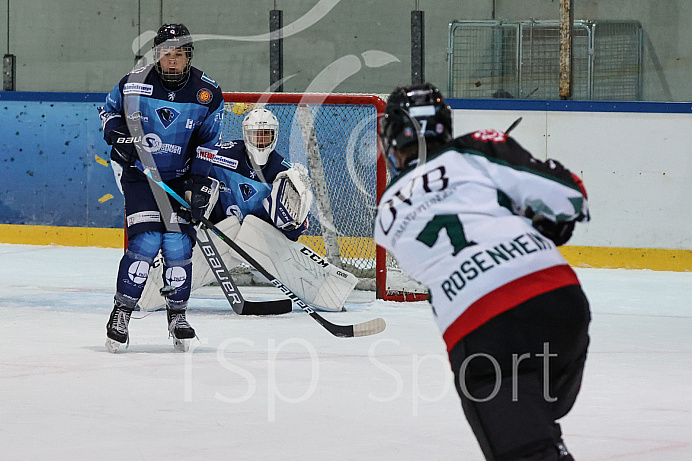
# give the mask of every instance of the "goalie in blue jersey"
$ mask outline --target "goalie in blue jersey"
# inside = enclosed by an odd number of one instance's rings
[[[243,140],[216,143],[210,160],[213,166],[209,174],[220,182],[219,197],[211,217],[211,221],[218,222],[229,216],[236,216],[241,223],[247,215],[254,215],[265,221],[273,224],[284,233],[286,237],[294,241],[308,228],[308,214],[313,201],[313,196],[307,171],[303,165],[290,163],[274,149],[278,141],[279,125],[278,120],[272,112],[263,108],[257,108],[248,113],[242,123]]]
[[[161,249],[163,256],[166,284],[176,287],[175,293],[167,298],[168,329],[176,347],[186,349],[188,340],[195,337],[195,332],[186,319],[186,309],[191,288],[192,254],[195,233],[194,222],[200,219],[209,200],[211,180],[207,177],[211,166],[201,153],[201,145],[219,140],[220,122],[223,106],[223,96],[217,83],[191,64],[194,48],[189,30],[183,24],[166,24],[161,27],[154,39],[154,64],[133,69],[108,93],[105,106],[99,108],[105,141],[112,146],[111,159],[121,165],[123,170],[120,182],[125,200],[126,228],[129,245],[119,264],[114,307],[107,324],[107,349],[114,353],[120,344],[129,342],[128,323],[144,289],[152,264]],[[178,193],[187,196],[192,210],[183,210],[164,194],[155,194],[143,172],[147,167]]]

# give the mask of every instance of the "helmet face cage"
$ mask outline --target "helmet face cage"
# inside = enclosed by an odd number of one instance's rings
[[[247,152],[253,164],[262,167],[267,163],[269,156],[277,144],[279,124],[277,119],[272,112],[266,109],[254,109],[248,113],[242,123],[242,132]]]
[[[418,146],[417,150],[404,159],[402,167],[406,167],[418,161],[425,162],[426,146],[426,141],[435,141],[442,144],[452,139],[452,128],[451,111],[437,88],[429,83],[425,84],[399,87],[390,95],[380,127],[380,136],[388,162],[393,175],[398,174],[400,169],[397,165],[395,151],[400,151],[415,142]]]
[[[167,83],[172,84],[182,84],[187,80],[190,71],[194,48],[191,35],[186,27],[182,24],[166,24],[160,28],[154,40],[154,48],[155,68],[162,80]],[[172,72],[161,65],[161,59],[167,55],[176,56],[178,48],[183,51],[186,61],[185,66],[181,69]]]

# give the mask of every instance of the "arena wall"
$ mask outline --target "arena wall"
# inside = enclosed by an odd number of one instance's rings
[[[453,109],[456,136],[480,128],[505,129],[520,116],[523,120],[511,134],[536,157],[557,159],[581,176],[589,194],[593,222],[578,226],[573,238],[563,251],[574,265],[604,267],[640,267],[661,270],[692,270],[692,239],[687,232],[687,223],[692,212],[692,202],[688,198],[692,185],[692,158],[689,154],[692,137],[689,127],[692,103],[601,103],[569,101],[478,100],[449,100]],[[106,99],[104,93],[56,93],[0,92],[0,173],[0,242],[11,243],[118,247],[122,245],[123,202],[108,161],[108,147],[103,140],[96,108]]]

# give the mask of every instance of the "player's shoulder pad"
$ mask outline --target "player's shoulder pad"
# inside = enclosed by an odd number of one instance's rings
[[[128,81],[133,82],[144,82],[155,70],[153,65],[147,65],[134,68],[124,76],[121,80],[121,84],[127,83]]]
[[[223,94],[217,82],[207,76],[198,68],[192,67],[190,73],[189,89],[192,93],[193,100],[196,100],[197,103],[208,107],[215,111],[219,106],[223,106]]]
[[[196,87],[206,89],[214,94],[214,96],[218,95],[221,96],[222,92],[220,88],[218,83],[201,70],[193,66],[190,72],[191,76],[191,80]]]
[[[459,151],[473,151],[484,155],[484,156],[504,162],[514,166],[529,166],[535,161],[529,152],[524,149],[515,139],[501,131],[492,129],[476,130],[453,140],[451,145]]]
[[[215,88],[217,88],[219,87],[218,83],[207,75],[206,73],[202,72],[201,79],[203,81],[211,85]]]
[[[263,169],[263,172],[268,181],[268,182],[272,182],[274,179],[280,172],[288,170],[293,165],[275,150],[273,150],[268,159],[267,163]]]
[[[455,147],[462,152],[470,150],[483,155],[492,160],[517,168],[533,171],[545,176],[551,176],[572,185],[576,185],[572,173],[559,162],[553,159],[548,159],[544,162],[536,159],[513,138],[502,131],[489,129],[473,132],[456,139]]]

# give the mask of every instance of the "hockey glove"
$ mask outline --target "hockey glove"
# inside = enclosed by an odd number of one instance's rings
[[[191,175],[189,179],[185,180],[185,199],[190,205],[190,212],[193,223],[199,222],[202,218],[209,203],[212,191],[212,181],[209,177],[198,175]]]
[[[131,136],[129,131],[127,125],[122,125],[110,131],[109,135],[112,144],[111,155],[111,160],[112,160],[124,166],[133,165],[138,158],[136,142],[137,142],[142,138]]]
[[[575,221],[565,222],[554,222],[542,216],[534,215],[532,222],[533,227],[537,230],[544,236],[552,240],[557,247],[565,244],[571,238],[575,225]]]

